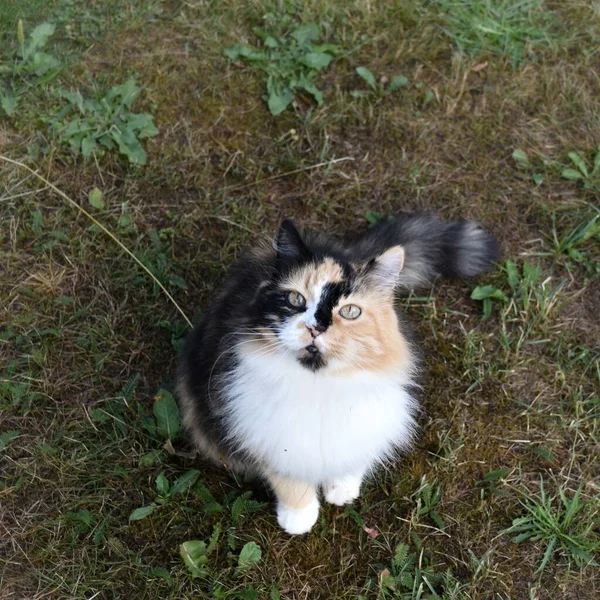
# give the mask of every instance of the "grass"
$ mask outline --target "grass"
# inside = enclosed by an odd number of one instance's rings
[[[598,185],[594,166],[598,148],[597,59],[600,19],[591,2],[381,2],[377,3],[291,2],[91,2],[27,0],[0,6],[0,53],[14,60],[20,18],[26,38],[43,21],[57,25],[43,49],[62,64],[53,79],[2,71],[0,85],[24,88],[13,114],[0,117],[0,153],[31,167],[74,202],[75,206],[20,166],[0,160],[0,523],[0,587],[3,598],[429,598],[596,598],[598,550],[598,462],[600,402]],[[290,539],[278,531],[268,493],[259,482],[240,481],[195,459],[170,404],[177,353],[190,320],[197,320],[229,265],[244,247],[271,234],[283,216],[332,233],[361,228],[400,210],[436,210],[446,217],[467,216],[478,220],[499,237],[505,252],[499,268],[475,283],[443,282],[400,301],[425,348],[426,374],[419,445],[396,466],[377,472],[353,507],[326,507],[311,535]],[[236,44],[256,44],[255,28],[283,24],[282,10],[297,24],[317,24],[322,41],[342,50],[317,78],[322,104],[302,94],[281,114],[273,117],[264,99],[265,73],[231,61],[222,52]],[[73,151],[43,117],[61,110],[61,89],[101,102],[108,90],[133,79],[141,92],[128,114],[150,114],[159,134],[139,140],[147,165],[133,164],[115,148],[85,156]],[[498,36],[481,31],[481,21],[502,23],[508,33]],[[75,110],[63,117],[64,126],[84,117]]]
[[[559,547],[572,558],[577,565],[598,565],[594,558],[600,549],[600,539],[594,530],[597,522],[598,507],[592,504],[587,506],[581,502],[582,485],[580,486],[570,499],[562,488],[558,487],[559,499],[547,497],[544,487],[543,480],[540,481],[540,500],[526,496],[526,501],[522,503],[526,512],[525,516],[515,518],[511,527],[502,532],[508,534],[518,534],[511,540],[515,543],[522,543],[529,540],[542,542],[547,544],[544,554],[536,573],[542,572],[552,557],[555,550]]]
[[[474,56],[485,52],[509,57],[513,65],[519,64],[540,47],[548,47],[556,38],[557,26],[556,17],[543,0],[501,0],[497,2],[490,0],[435,0],[431,3],[441,11],[444,32],[457,47],[459,51]]]

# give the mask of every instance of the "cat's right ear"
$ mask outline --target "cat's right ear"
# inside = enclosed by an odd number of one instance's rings
[[[393,291],[397,284],[405,261],[405,251],[402,246],[398,245],[390,248],[373,260],[368,265],[369,273],[372,283],[382,289]]]
[[[275,241],[274,247],[277,253],[278,258],[288,260],[297,261],[308,257],[310,252],[302,239],[301,235],[291,219],[285,219],[281,224],[280,228]]]

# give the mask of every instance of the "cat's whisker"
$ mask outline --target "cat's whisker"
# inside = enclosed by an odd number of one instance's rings
[[[345,357],[351,365],[358,369],[366,372],[369,369],[365,368],[369,365],[363,365],[359,362],[349,357]]]
[[[367,372],[371,370],[375,367],[374,363],[357,360],[355,360],[354,365],[355,366],[360,369],[366,372]]]
[[[219,355],[212,366],[208,380],[208,384],[207,389],[210,396],[211,390],[211,386],[212,378],[215,368],[217,364],[221,358],[229,353],[235,352],[240,346],[246,345],[251,343],[255,343],[259,340],[244,340],[227,349],[220,354]],[[271,344],[274,349],[280,343],[278,342]]]
[[[252,336],[258,338],[265,338],[270,337],[276,335],[272,330],[263,330],[258,329],[256,330],[237,330],[224,335],[222,339],[239,336]]]

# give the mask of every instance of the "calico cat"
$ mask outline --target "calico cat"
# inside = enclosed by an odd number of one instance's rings
[[[425,285],[438,276],[468,278],[489,268],[500,252],[496,240],[472,221],[443,221],[434,216],[402,214],[346,241],[307,233],[302,236],[291,220],[284,220],[272,246],[252,250],[233,266],[201,323],[189,336],[178,371],[178,394],[185,425],[202,455],[233,470],[258,472],[269,484],[277,497],[277,515],[280,526],[290,534],[307,533],[318,519],[320,489],[326,501],[340,506],[357,499],[362,480],[376,465],[393,459],[398,451],[408,449],[415,436],[416,425],[419,353],[396,301],[396,292]]]

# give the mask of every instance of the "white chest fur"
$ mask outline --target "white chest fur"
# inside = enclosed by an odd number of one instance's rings
[[[409,445],[415,426],[414,413],[417,405],[403,386],[410,381],[400,374],[388,377],[362,371],[349,376],[335,376],[308,371],[290,356],[261,357],[243,356],[227,389],[226,417],[232,436],[246,451],[279,474],[318,484],[336,477],[365,472],[375,463],[389,458],[395,448]]]

